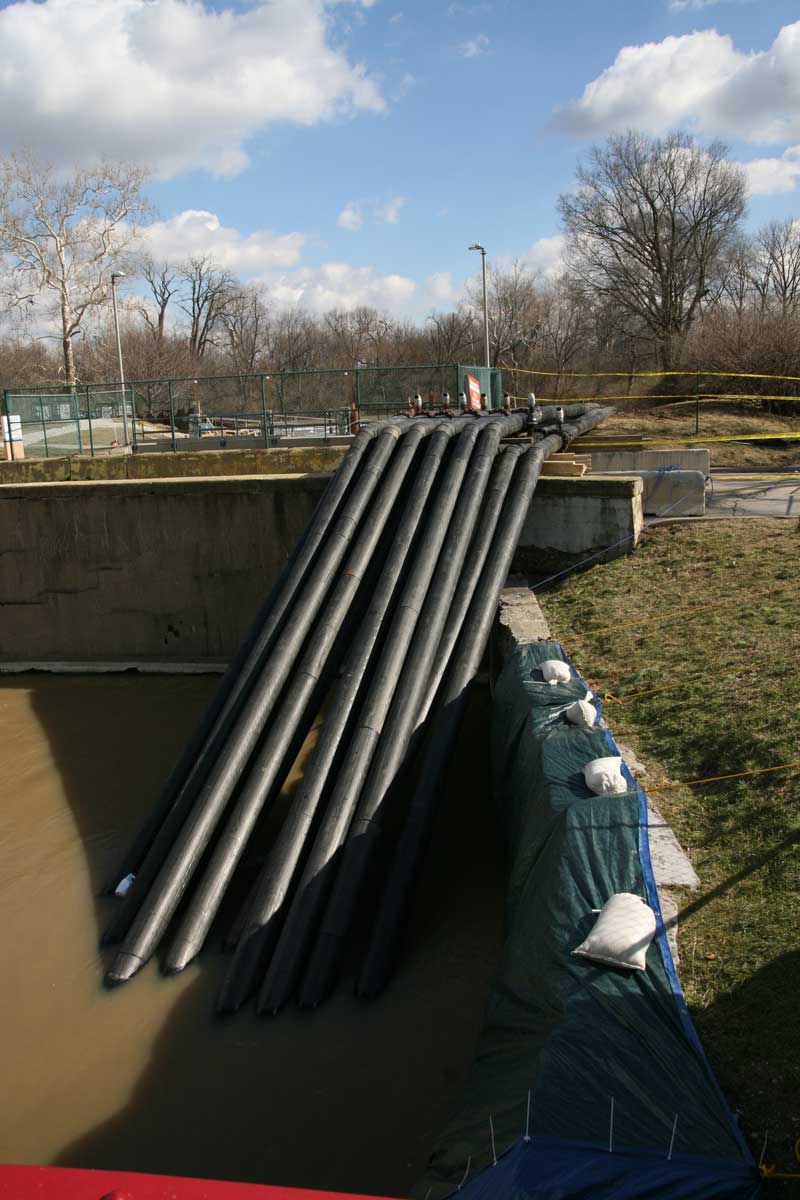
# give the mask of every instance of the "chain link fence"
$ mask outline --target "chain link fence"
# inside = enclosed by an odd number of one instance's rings
[[[326,440],[351,434],[356,425],[402,413],[420,396],[423,404],[440,405],[446,396],[455,404],[467,373],[475,373],[488,395],[487,405],[498,406],[502,396],[499,371],[448,364],[390,367],[361,365],[349,370],[323,369],[190,378],[172,378],[82,385],[73,391],[58,387],[5,389],[2,396],[3,438],[6,459],[83,454],[99,455],[134,451],[194,449],[200,445],[266,446],[296,439]]]

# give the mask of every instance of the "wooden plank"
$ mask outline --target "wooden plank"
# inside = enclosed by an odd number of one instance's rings
[[[588,472],[586,464],[581,463],[559,462],[552,462],[548,460],[542,466],[540,475],[550,477],[556,476],[567,477],[581,477]]]

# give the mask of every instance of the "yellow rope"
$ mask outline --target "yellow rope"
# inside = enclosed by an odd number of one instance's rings
[[[592,627],[581,633],[570,633],[570,640],[581,639],[594,634],[617,631],[657,622],[675,616],[688,615],[730,605],[745,607],[763,596],[783,596],[783,592],[774,593],[771,589],[760,592],[754,593],[746,600],[738,600],[731,598],[700,606],[693,606],[683,609],[668,609],[654,616],[635,621],[610,626]],[[796,598],[793,591],[790,598]]]
[[[800,759],[792,762],[769,767],[751,769],[744,771],[693,780],[673,781],[663,781],[652,788],[648,786],[648,791],[661,791],[667,789],[696,786],[750,776],[795,768],[800,768]]]

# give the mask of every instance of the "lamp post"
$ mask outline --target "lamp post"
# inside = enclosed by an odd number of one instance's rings
[[[486,369],[490,367],[489,319],[488,312],[487,284],[486,261],[486,250],[480,243],[473,243],[467,248],[471,251],[475,250],[480,252],[482,257],[482,280],[483,302],[484,328],[485,358],[485,363]]]
[[[111,283],[113,310],[118,355],[119,375],[122,402],[123,430],[124,444],[126,448],[129,443],[123,364],[116,292],[116,281],[127,276],[123,270],[111,273]]]

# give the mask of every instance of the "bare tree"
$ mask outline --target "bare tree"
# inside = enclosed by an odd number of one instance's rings
[[[164,340],[166,324],[166,314],[169,303],[178,288],[181,277],[181,268],[174,264],[164,261],[157,263],[149,256],[141,262],[140,273],[148,285],[151,297],[150,303],[141,302],[136,305],[136,310],[150,330],[157,346],[161,346]]]
[[[590,306],[585,295],[576,280],[565,273],[541,290],[541,317],[539,327],[539,338],[542,349],[555,370],[562,374],[569,368],[588,341],[591,321]]]
[[[218,267],[208,256],[195,256],[180,269],[179,278],[185,290],[177,303],[189,320],[188,345],[193,358],[200,359],[205,355],[221,322],[223,314],[237,283],[231,273]]]
[[[755,256],[761,267],[762,276],[768,281],[768,296],[776,305],[782,316],[796,312],[800,306],[800,223],[792,217],[782,221],[772,221],[759,231],[755,240]]]
[[[541,306],[536,288],[536,274],[522,262],[514,262],[507,271],[491,265],[488,270],[488,295],[491,366],[520,367],[538,338],[541,316]],[[468,300],[474,314],[482,310],[482,297],[479,283],[475,280],[467,290]]]
[[[475,338],[474,325],[474,313],[467,307],[446,313],[432,312],[427,320],[427,341],[429,348],[430,361],[439,364],[458,363],[472,357],[472,350]]]
[[[560,196],[559,206],[567,235],[570,260],[595,296],[636,317],[649,331],[665,370],[671,368],[678,344],[709,295],[727,247],[736,234],[744,210],[745,178],[742,169],[726,160],[726,147],[717,142],[702,150],[688,134],[676,133],[655,141],[637,132],[609,138],[605,145],[591,149],[587,163],[577,170],[577,191]]]
[[[126,252],[137,235],[139,223],[149,215],[149,207],[142,194],[147,172],[136,166],[107,160],[64,176],[26,152],[0,160],[0,253],[9,276],[5,290],[9,307],[19,307],[45,296],[59,321],[66,387],[75,388],[76,380],[72,341],[85,314],[107,302],[112,268],[121,266]]]
[[[333,309],[326,313],[323,319],[328,331],[336,364],[348,368],[353,367],[360,361],[371,360],[373,364],[379,363],[383,356],[382,351],[392,333],[393,325],[388,316],[369,306],[362,305],[350,310]]]
[[[230,292],[220,316],[220,323],[225,332],[228,354],[236,373],[251,373],[256,371],[258,366],[269,362],[270,335],[270,313],[259,290],[254,287],[243,287]]]

